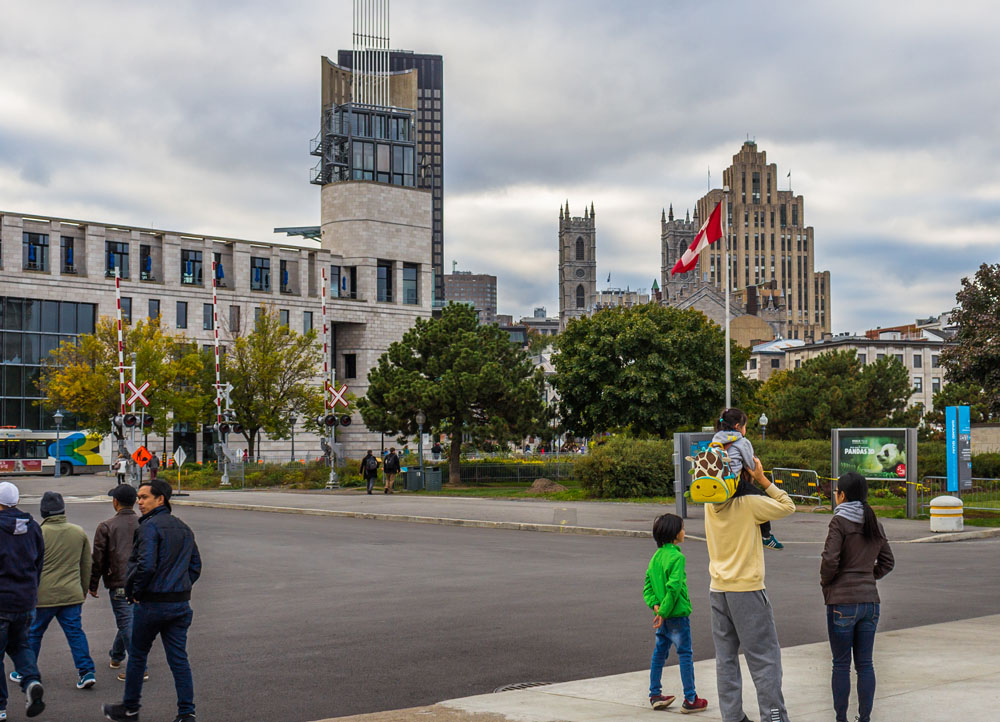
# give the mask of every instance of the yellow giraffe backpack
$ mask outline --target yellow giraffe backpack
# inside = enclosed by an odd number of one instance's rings
[[[690,471],[694,478],[686,495],[692,503],[722,503],[732,498],[736,491],[738,480],[732,473],[726,445],[713,441],[708,447],[693,457],[686,457],[692,464]]]

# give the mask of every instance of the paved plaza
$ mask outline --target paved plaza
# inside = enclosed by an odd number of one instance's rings
[[[637,672],[647,664],[651,645],[650,616],[641,599],[642,575],[653,548],[651,539],[529,532],[182,506],[175,510],[196,532],[206,567],[192,600],[195,616],[190,645],[200,718],[224,722],[241,722],[252,717],[300,722],[402,709],[488,694],[500,686],[523,682],[563,683]],[[1000,539],[947,544],[896,544],[897,570],[882,584],[883,632],[993,615],[1000,581]],[[819,544],[805,539],[767,556],[769,593],[775,608],[780,640],[785,648],[814,644],[818,655],[826,641],[824,610],[818,584]],[[96,690],[78,692],[66,643],[55,629],[47,635],[40,655],[49,706],[42,720],[99,719],[99,703],[119,696],[122,688],[106,665],[99,670]],[[695,659],[706,663],[714,657],[708,614],[707,554],[703,542],[685,543],[694,611],[692,618]],[[92,533],[97,522],[110,514],[106,477],[64,479],[63,493],[80,500],[68,503],[68,518]],[[170,718],[174,691],[161,651],[154,649],[143,719]],[[114,629],[104,592],[84,605],[84,623],[95,659],[104,659]],[[509,505],[553,519],[560,508],[626,507],[618,513],[644,527],[662,507],[477,501],[504,510]],[[402,504],[406,496],[251,493],[281,504],[293,496],[314,507],[327,499],[349,499],[351,504]],[[37,516],[37,497],[54,479],[25,479],[25,509]],[[450,513],[474,508],[462,500],[418,498]],[[798,515],[775,526],[788,540],[799,534]],[[643,698],[645,688],[626,681],[617,694]],[[233,492],[194,492],[189,500],[238,496]],[[929,646],[927,659],[916,655],[915,663],[933,665]],[[815,537],[829,519],[816,517]],[[934,668],[921,666],[918,673],[925,678]],[[925,523],[912,536],[926,533]]]

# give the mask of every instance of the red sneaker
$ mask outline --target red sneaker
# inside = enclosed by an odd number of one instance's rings
[[[658,695],[654,696],[650,696],[649,700],[651,705],[654,710],[663,710],[670,706],[675,700],[675,696],[669,696]]]
[[[708,705],[707,700],[697,697],[692,701],[684,700],[681,707],[681,713],[690,713],[703,711],[707,709]]]

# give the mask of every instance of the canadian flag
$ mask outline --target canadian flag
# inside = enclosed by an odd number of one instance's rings
[[[671,275],[688,272],[696,265],[700,252],[708,246],[722,237],[721,216],[721,200],[696,235],[693,241],[671,270]]]

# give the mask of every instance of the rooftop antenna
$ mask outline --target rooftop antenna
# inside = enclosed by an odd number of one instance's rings
[[[457,267],[457,261],[453,260],[452,264],[453,266],[453,275],[456,271]]]
[[[711,192],[711,174],[710,165],[708,168],[708,185],[707,190]]]
[[[352,99],[359,104],[388,107],[390,103],[389,94],[389,18],[390,0],[354,0],[352,19],[352,54],[355,89]]]

